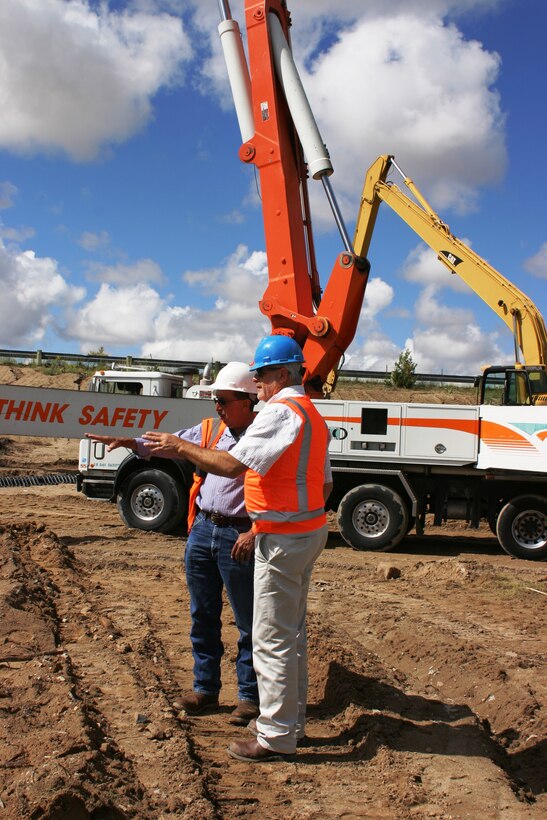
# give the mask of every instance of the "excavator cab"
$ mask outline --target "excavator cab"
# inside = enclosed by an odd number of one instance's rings
[[[479,393],[479,404],[510,406],[523,406],[539,404],[547,404],[547,375],[543,367],[517,365],[513,366],[494,366],[486,368],[478,381]]]
[[[528,373],[530,385],[532,402],[535,405],[547,405],[547,373],[543,367],[536,370],[529,369]]]

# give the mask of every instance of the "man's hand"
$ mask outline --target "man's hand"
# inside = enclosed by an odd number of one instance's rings
[[[179,437],[173,434],[151,431],[143,434],[144,444],[149,454],[166,458],[170,458],[179,459],[185,457],[182,451],[183,447],[183,443]]]
[[[119,438],[112,436],[97,435],[92,433],[86,433],[85,437],[102,443],[107,445],[106,452],[109,452],[120,447],[124,447],[136,452],[136,443],[134,438]]]
[[[255,537],[253,531],[249,530],[248,532],[239,535],[232,549],[231,554],[232,559],[241,563],[249,561],[254,552],[254,543]]]

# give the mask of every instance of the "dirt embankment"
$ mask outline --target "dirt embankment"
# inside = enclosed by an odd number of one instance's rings
[[[57,820],[144,818],[237,818],[308,820],[367,818],[491,818],[539,820],[547,815],[547,565],[515,560],[502,553],[487,528],[472,537],[459,527],[432,529],[426,539],[410,535],[397,553],[378,555],[353,551],[342,542],[332,522],[329,544],[316,566],[309,601],[310,683],[308,741],[292,762],[250,766],[227,757],[227,743],[248,731],[229,726],[228,715],[236,700],[234,668],[237,635],[228,605],[224,615],[225,652],[220,712],[191,719],[172,705],[192,683],[192,659],[189,644],[189,602],[183,576],[182,539],[125,529],[113,505],[85,500],[71,487],[0,488],[0,817]],[[59,470],[71,460],[76,441],[4,440],[0,469]]]

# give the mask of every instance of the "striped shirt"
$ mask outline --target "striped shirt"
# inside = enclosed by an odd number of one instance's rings
[[[236,478],[223,477],[208,473],[201,487],[197,502],[199,508],[209,512],[214,511],[229,517],[247,517],[244,501],[244,474]],[[174,434],[183,440],[201,446],[201,423],[190,428],[178,431]],[[217,443],[214,449],[218,450],[229,451],[235,447],[237,442],[230,430],[226,428]],[[149,453],[144,445],[144,440],[136,438],[137,456],[149,459]]]

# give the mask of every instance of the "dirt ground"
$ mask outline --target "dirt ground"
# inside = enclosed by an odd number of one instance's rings
[[[235,672],[236,631],[228,605],[224,615],[225,651],[220,712],[193,719],[172,706],[192,685],[192,660],[189,643],[188,597],[183,574],[184,539],[125,529],[113,504],[85,500],[71,485],[0,488],[0,818],[47,818],[53,820],[144,818],[255,818],[301,820],[331,818],[542,818],[547,816],[547,641],[547,564],[517,560],[503,554],[488,529],[473,532],[459,526],[431,529],[423,539],[410,534],[393,554],[355,552],[341,541],[333,518],[328,547],[317,563],[310,594],[308,623],[310,667],[308,745],[299,749],[294,761],[249,765],[227,757],[227,743],[248,731],[228,724],[229,711],[236,702]],[[0,439],[0,474],[76,470],[77,442],[57,439]]]

